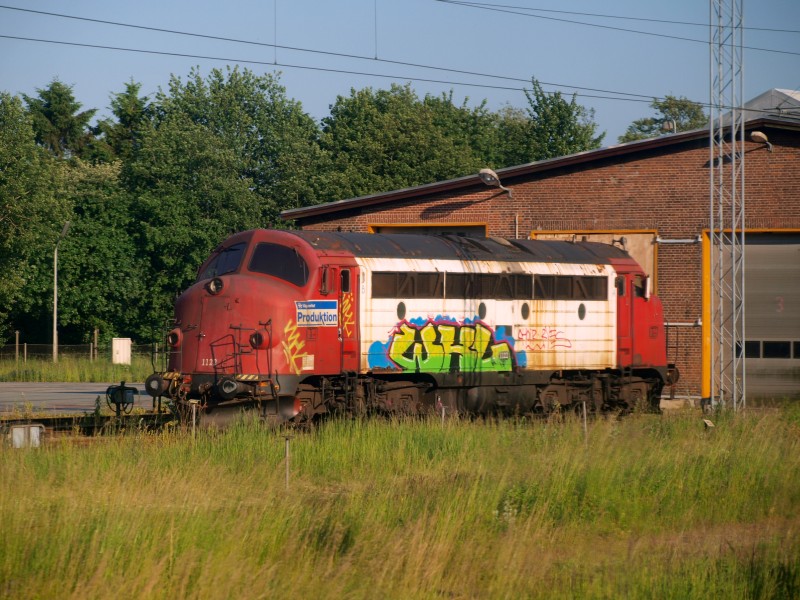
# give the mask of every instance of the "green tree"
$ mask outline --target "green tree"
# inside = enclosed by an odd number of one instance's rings
[[[474,108],[468,107],[468,97],[459,105],[454,102],[452,91],[437,96],[427,95],[422,101],[424,109],[431,111],[434,126],[457,148],[462,156],[462,163],[459,167],[457,175],[464,175],[491,162],[497,148],[497,116],[488,109],[486,99]]]
[[[139,95],[141,84],[132,81],[125,84],[125,91],[112,95],[110,106],[114,119],[110,118],[102,119],[91,130],[95,138],[83,157],[94,162],[111,162],[115,160],[127,161],[132,159],[141,144],[142,135],[149,125],[152,115],[148,97]]]
[[[532,125],[527,112],[521,108],[505,105],[496,114],[496,141],[494,145],[494,151],[491,155],[491,160],[487,163],[497,167],[503,167],[524,164],[532,161],[535,154],[532,145]]]
[[[287,208],[316,201],[318,192],[314,175],[322,155],[317,144],[318,128],[297,102],[287,98],[284,90],[273,76],[257,76],[245,69],[213,70],[206,79],[195,69],[184,82],[176,76],[171,79],[168,90],[159,92],[152,104],[153,119],[143,134],[138,148],[123,169],[122,179],[135,200],[134,216],[139,227],[139,251],[148,264],[147,280],[151,298],[147,325],[163,322],[171,313],[174,296],[193,281],[197,269],[213,248],[232,232],[257,227],[280,225],[278,213]]]
[[[330,116],[323,119],[322,147],[330,156],[332,170],[328,176],[329,199],[339,199],[429,183],[477,172],[485,161],[473,147],[482,145],[473,134],[480,131],[485,136],[485,110],[482,106],[474,111],[453,105],[451,96],[419,98],[409,85],[392,85],[389,90],[352,90],[349,97],[339,96],[331,109]]]
[[[92,137],[88,124],[96,112],[96,108],[79,112],[82,105],[74,97],[72,87],[54,79],[47,88],[37,89],[38,97],[23,96],[33,120],[33,127],[36,137],[36,141],[58,157],[80,156]]]
[[[597,134],[597,125],[594,121],[594,109],[587,109],[577,103],[575,93],[569,102],[563,98],[561,92],[549,93],[545,92],[537,80],[532,78],[532,88],[524,91],[529,105],[526,108],[528,122],[521,148],[525,154],[516,157],[516,164],[548,159],[599,148],[606,133]]]
[[[54,164],[51,157],[37,145],[30,116],[25,110],[20,99],[0,92],[0,273],[0,340],[5,339],[12,328],[12,318],[17,328],[23,330],[20,307],[31,305],[37,293],[40,303],[53,297],[32,284],[37,280],[35,264],[46,256],[51,260],[55,241],[70,213],[68,203],[55,194]],[[52,286],[45,288],[51,292]]]
[[[72,226],[59,252],[59,289],[59,321],[64,328],[63,339],[88,343],[94,328],[99,329],[104,340],[116,336],[133,337],[139,340],[149,340],[153,333],[143,317],[149,292],[145,285],[146,265],[136,247],[139,225],[133,218],[131,199],[120,184],[121,163],[93,164],[79,160],[74,160],[62,166],[62,194],[68,198],[73,208]]]
[[[662,100],[654,99],[650,106],[658,112],[655,116],[636,120],[627,128],[626,133],[618,138],[620,143],[655,137],[664,134],[663,126],[667,123],[675,125],[675,132],[702,128],[708,126],[708,118],[701,104],[690,100],[684,97],[677,97],[668,95]]]

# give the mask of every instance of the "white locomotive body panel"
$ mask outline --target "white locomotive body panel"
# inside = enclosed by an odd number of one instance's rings
[[[361,274],[360,305],[361,371],[403,371],[435,373],[526,370],[597,369],[612,368],[616,363],[617,335],[615,273],[611,265],[528,262],[474,261],[358,257]],[[508,288],[498,294],[483,296],[475,290],[448,298],[449,280],[460,275],[472,277],[497,275],[496,286],[513,286],[514,277],[565,276],[603,278],[602,299],[579,299],[573,300],[537,299],[535,293],[523,298]],[[380,291],[390,273],[397,277],[395,288],[386,293]],[[427,280],[414,282],[414,274]],[[418,286],[435,288],[428,293]],[[376,274],[383,280],[376,285]]]

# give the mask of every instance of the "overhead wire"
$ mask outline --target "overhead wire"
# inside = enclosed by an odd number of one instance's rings
[[[464,2],[477,7],[500,8],[550,13],[564,14],[602,18],[648,22],[665,24],[695,26],[699,27],[708,28],[710,24],[695,22],[625,16],[562,10],[537,8],[521,6],[476,2]],[[784,33],[800,33],[800,30],[795,30],[772,28],[747,26],[743,26],[742,29],[752,31],[758,31]],[[452,3],[445,0],[433,0],[444,3]]]
[[[0,9],[8,9],[56,17],[161,33],[264,47],[343,58],[363,60],[416,68],[421,68],[458,74],[529,83],[531,79],[470,71],[381,58],[368,56],[283,45],[275,43],[264,42],[206,34],[118,22],[78,16],[0,5]],[[542,85],[578,90],[635,97],[652,101],[653,96],[649,95],[594,88],[540,81]],[[43,42],[62,43],[56,41],[48,40],[38,40]],[[495,88],[499,89],[519,89],[517,88]],[[254,60],[254,64],[261,64]],[[74,45],[78,43],[69,43]]]
[[[525,88],[427,78],[415,76],[405,76],[285,63],[277,61],[277,57],[273,62],[144,49],[131,48],[0,34],[0,38],[105,50],[226,62],[271,66],[381,78],[510,91],[525,91]],[[470,71],[359,55],[281,45],[227,37],[146,26],[23,8],[0,5],[0,9],[5,9],[56,17],[163,33],[280,49],[375,62],[495,79],[528,83],[530,79]],[[541,85],[585,91],[575,92],[576,97],[646,103],[665,99],[657,96],[547,82],[535,80]],[[434,0],[440,2],[478,8],[483,7],[479,4],[453,0]],[[704,107],[710,106],[705,102],[695,102]],[[543,90],[547,94],[561,93]],[[599,92],[594,94],[585,92]]]
[[[0,34],[0,38],[43,43],[145,54],[169,56],[235,63],[253,64],[267,66],[272,66],[365,76],[382,78],[397,79],[492,89],[512,91],[523,91],[525,88],[426,78],[415,76],[404,76],[340,69],[293,64],[288,63],[224,57],[144,49],[127,48],[123,47],[25,37]],[[654,98],[650,96],[644,96],[640,98],[629,98],[618,96],[606,96],[581,93],[580,97],[638,102],[651,102]]]
[[[595,23],[588,23],[586,22],[534,14],[501,8],[494,8],[490,5],[470,2],[459,0],[433,0],[441,3],[489,11],[528,17],[530,18],[541,19],[604,29],[677,40],[708,45],[708,40],[704,40],[661,33],[651,32]],[[800,52],[749,46],[742,46],[742,49],[783,54],[800,56]]]

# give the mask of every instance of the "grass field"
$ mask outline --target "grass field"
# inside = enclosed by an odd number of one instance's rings
[[[58,363],[53,363],[51,359],[29,359],[25,362],[6,359],[0,361],[0,382],[64,382],[71,383],[80,382],[84,383],[126,381],[143,381],[154,372],[150,357],[133,356],[131,365],[116,365],[105,359],[93,361],[83,357],[61,356]]]
[[[98,440],[88,445],[66,440],[27,450],[2,449],[0,460],[0,597],[22,598],[798,598],[800,593],[800,409],[789,409],[716,415],[714,429],[705,429],[699,412],[590,421],[586,436],[581,422],[454,421],[331,421],[309,432],[292,432],[287,489],[284,434],[245,422],[224,431],[145,433]]]

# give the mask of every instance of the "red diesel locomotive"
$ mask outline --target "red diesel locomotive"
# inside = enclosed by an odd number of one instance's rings
[[[667,364],[663,310],[642,268],[623,249],[600,243],[462,237],[449,235],[377,234],[259,229],[238,233],[225,240],[201,266],[195,283],[176,300],[174,327],[166,337],[170,351],[167,369],[149,376],[145,387],[152,396],[168,398],[179,409],[194,403],[209,416],[228,408],[256,409],[273,419],[302,421],[334,411],[357,412],[508,414],[546,413],[584,406],[591,412],[624,411],[640,406],[658,411],[662,388],[675,369]]]

